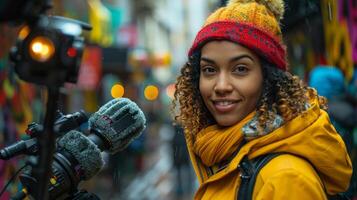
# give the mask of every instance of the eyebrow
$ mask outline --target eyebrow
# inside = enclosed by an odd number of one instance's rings
[[[236,56],[230,59],[229,61],[230,63],[240,60],[244,58],[247,58],[254,62],[255,62],[253,58],[249,55],[248,54],[244,54],[242,55]],[[201,59],[201,61],[204,61],[210,63],[215,64],[215,61],[209,58],[205,57],[202,56]]]

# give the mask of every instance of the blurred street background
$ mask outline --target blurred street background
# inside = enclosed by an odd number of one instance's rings
[[[170,104],[173,97],[175,79],[187,58],[187,53],[195,35],[202,25],[205,19],[212,11],[225,4],[224,0],[53,0],[53,7],[48,14],[63,16],[80,20],[92,24],[93,30],[84,34],[86,43],[77,84],[66,84],[61,90],[59,109],[64,113],[73,113],[82,109],[89,114],[94,112],[105,103],[114,98],[126,97],[137,103],[147,117],[147,127],[141,136],[126,149],[114,155],[103,153],[106,164],[99,174],[87,181],[81,183],[80,187],[98,195],[103,200],[117,199],[130,200],[191,200],[198,184],[187,154],[182,129],[172,124],[170,113]],[[290,70],[308,83],[311,70],[318,66],[334,66],[343,72],[343,80],[351,93],[356,95],[357,80],[356,76],[357,52],[357,0],[286,0],[286,13],[282,22],[283,36],[289,52],[288,58]],[[34,122],[43,123],[47,96],[45,88],[20,80],[11,66],[8,57],[9,49],[15,42],[20,27],[3,22],[0,26],[0,147],[4,147],[26,137],[25,131],[29,123]],[[9,179],[25,162],[25,156],[20,156],[7,161],[0,160],[0,188],[2,189]],[[0,199],[7,199],[21,188],[21,183],[17,178],[7,189]],[[357,144],[356,128],[353,127],[348,140],[352,146]],[[356,153],[351,150],[352,157],[356,157]]]

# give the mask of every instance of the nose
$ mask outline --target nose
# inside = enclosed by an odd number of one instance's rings
[[[218,94],[223,95],[232,92],[233,88],[233,87],[231,83],[231,79],[230,81],[229,76],[223,73],[217,77],[217,80],[214,88],[214,92],[216,92]]]

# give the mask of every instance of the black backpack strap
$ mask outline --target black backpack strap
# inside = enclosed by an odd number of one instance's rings
[[[258,157],[252,160],[249,160],[247,156],[244,156],[242,160],[238,166],[241,172],[240,176],[241,178],[241,183],[238,192],[237,200],[252,200],[255,183],[257,176],[258,175],[260,170],[271,160],[277,156],[281,155],[283,153],[269,153],[271,154],[266,154]]]
[[[244,156],[238,167],[241,172],[240,176],[241,178],[241,183],[238,192],[237,200],[252,200],[253,196],[253,192],[256,180],[257,177],[260,171],[269,161],[278,156],[283,154],[285,153],[271,153],[269,154],[265,154],[253,159],[254,160],[249,160],[247,156]],[[348,195],[346,193],[338,193],[338,194],[331,196],[332,195],[327,195],[328,199],[331,200],[349,200],[353,199]],[[324,186],[325,193],[327,194],[326,189]]]

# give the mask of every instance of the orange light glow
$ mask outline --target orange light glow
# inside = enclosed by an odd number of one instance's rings
[[[157,87],[153,85],[150,85],[146,87],[144,91],[144,95],[147,100],[153,101],[157,99],[159,94],[159,90],[158,87]]]
[[[45,62],[49,60],[53,55],[55,51],[55,49],[54,45],[51,40],[45,37],[39,36],[37,37],[35,37],[30,43],[29,48],[29,52],[32,58],[37,61],[41,62]]]
[[[119,84],[115,84],[111,89],[111,94],[113,98],[119,98],[123,97],[125,90],[123,86]]]
[[[175,84],[173,83],[171,84],[169,84],[166,88],[166,92],[167,96],[171,99],[174,99],[175,88]]]

